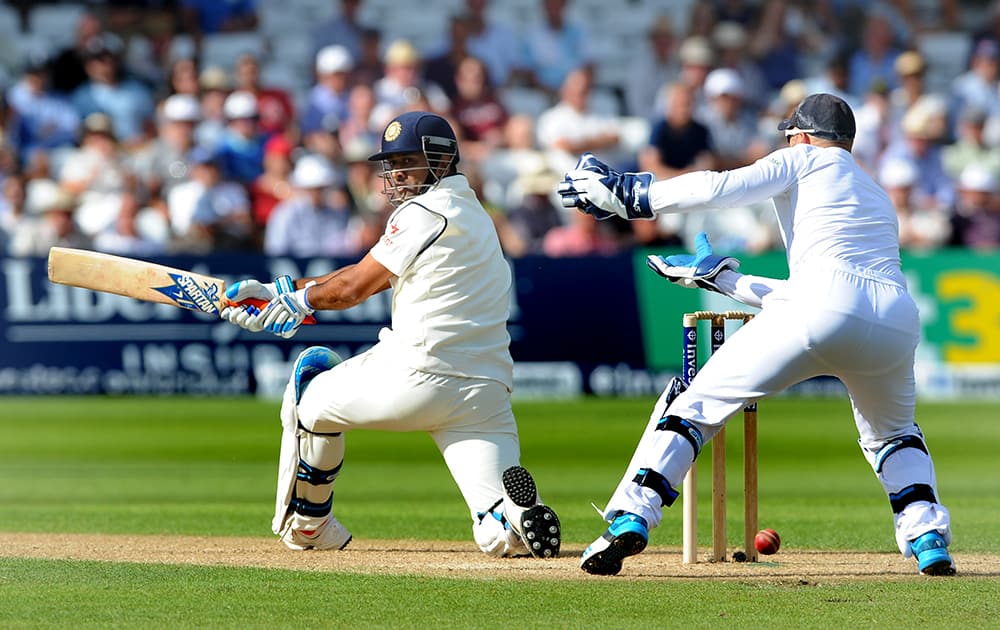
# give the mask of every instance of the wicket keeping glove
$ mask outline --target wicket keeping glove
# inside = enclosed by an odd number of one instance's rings
[[[240,281],[226,288],[226,298],[231,303],[220,312],[221,318],[252,332],[259,332],[263,329],[255,318],[268,303],[280,294],[295,292],[293,279],[288,274],[277,278],[272,283],[263,283],[252,279]]]
[[[727,269],[735,271],[739,269],[740,263],[738,259],[714,254],[706,232],[700,232],[696,237],[694,254],[688,254],[665,256],[651,255],[647,257],[647,264],[653,271],[674,283],[689,288],[701,288],[722,293],[715,281],[718,274]]]
[[[310,284],[304,288],[290,293],[283,293],[272,299],[260,313],[252,318],[256,325],[286,339],[291,338],[297,331],[299,327],[314,311],[307,301],[306,293],[312,285]]]
[[[600,221],[617,215],[627,219],[653,219],[654,213],[649,204],[648,191],[655,178],[650,172],[631,173],[619,173],[600,161],[592,153],[585,153],[579,160],[574,169],[565,174],[564,180],[557,188],[565,208],[576,208],[595,217]]]

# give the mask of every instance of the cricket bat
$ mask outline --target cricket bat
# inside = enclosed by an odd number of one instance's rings
[[[222,279],[170,267],[141,260],[86,250],[58,247],[51,247],[48,258],[48,277],[51,282],[120,295],[150,302],[162,303],[186,309],[217,315],[226,307],[233,304],[225,298],[226,283]],[[239,304],[252,304],[261,308],[267,304],[267,300],[247,299]],[[302,323],[313,324],[317,320],[311,315]]]

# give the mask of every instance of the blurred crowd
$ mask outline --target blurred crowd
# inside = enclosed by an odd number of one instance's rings
[[[596,221],[588,215],[562,209],[554,190],[562,174],[587,150],[622,170],[648,170],[665,179],[691,170],[739,168],[782,146],[775,126],[808,93],[833,92],[851,103],[857,118],[856,158],[889,193],[899,214],[901,244],[909,250],[956,246],[995,251],[1000,245],[1000,6],[983,6],[975,25],[965,24],[958,1],[722,0],[689,3],[686,13],[643,14],[639,41],[629,41],[633,54],[610,75],[601,57],[614,47],[599,20],[590,20],[568,0],[538,0],[538,21],[518,30],[497,17],[488,0],[454,0],[441,40],[428,45],[383,36],[377,24],[359,19],[362,0],[335,0],[331,18],[286,36],[310,47],[303,91],[261,71],[273,49],[242,49],[231,64],[213,64],[203,52],[218,34],[253,33],[259,26],[259,1],[159,0],[85,4],[74,24],[73,42],[63,47],[21,49],[7,71],[0,120],[0,253],[17,256],[45,255],[52,245],[92,248],[125,255],[257,251],[275,255],[355,257],[375,242],[391,209],[382,193],[381,165],[369,161],[387,121],[399,112],[425,108],[447,117],[460,136],[461,165],[493,217],[507,255],[606,255],[641,246],[686,247],[700,230],[710,234],[718,252],[755,253],[781,246],[769,203],[695,215],[669,215],[650,222]],[[930,74],[942,60],[929,58],[923,44],[935,36],[957,71],[946,76]],[[624,20],[640,0],[618,0]],[[26,15],[33,3],[7,3]],[[406,3],[395,11],[420,11]]]

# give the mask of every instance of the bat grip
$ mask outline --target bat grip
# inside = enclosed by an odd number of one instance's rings
[[[260,310],[264,309],[269,302],[266,300],[255,298],[248,298],[237,302],[228,302],[229,305],[234,305],[238,306],[243,305],[251,305],[256,307]],[[314,315],[310,315],[304,319],[302,323],[308,325],[312,325],[318,323]]]

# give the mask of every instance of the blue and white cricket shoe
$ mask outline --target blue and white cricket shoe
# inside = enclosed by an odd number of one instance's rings
[[[910,548],[917,559],[919,572],[925,575],[938,576],[950,576],[956,573],[955,564],[947,550],[947,545],[943,536],[935,530],[922,535],[910,542]]]
[[[328,348],[321,346],[312,346],[302,351],[298,356],[294,365],[295,389],[295,403],[300,402],[304,392],[311,380],[321,373],[330,369],[339,364],[342,360],[337,354]]]
[[[637,554],[644,550],[648,542],[648,528],[645,519],[635,514],[624,512],[618,512],[603,535],[592,543],[584,552],[581,559],[581,569],[591,574],[602,575],[616,575],[621,571],[623,558]]]

